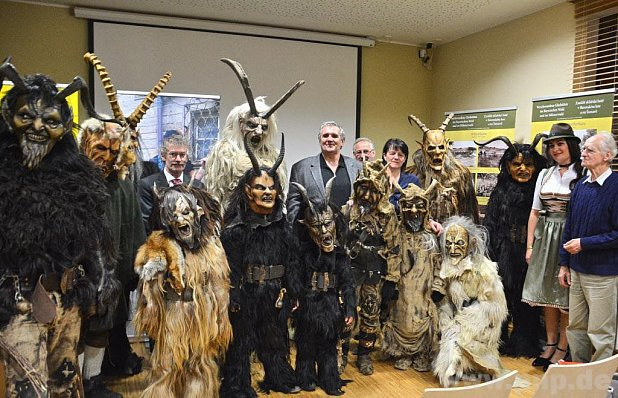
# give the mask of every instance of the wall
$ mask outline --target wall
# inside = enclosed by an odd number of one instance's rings
[[[444,112],[462,110],[517,106],[516,138],[529,140],[531,120],[531,98],[571,92],[575,29],[572,3],[567,2],[486,31],[480,32],[436,48],[432,67],[431,128],[437,127],[444,118]]]

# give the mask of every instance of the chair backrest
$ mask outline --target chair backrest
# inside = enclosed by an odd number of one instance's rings
[[[618,366],[618,354],[609,358],[591,363],[564,365],[551,365],[541,380],[539,387],[533,398],[555,397],[560,396],[571,398],[606,398],[608,389],[610,385],[613,375],[616,371]]]
[[[516,377],[517,371],[513,371],[509,373],[491,381],[475,385],[461,387],[447,388],[426,388],[421,398],[478,398],[482,397],[489,398],[508,398],[509,395]]]

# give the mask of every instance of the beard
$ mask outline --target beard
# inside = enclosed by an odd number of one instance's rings
[[[35,142],[27,140],[24,136],[20,140],[20,144],[24,160],[22,164],[30,170],[32,170],[38,167],[43,159],[51,150],[53,146],[54,142],[50,140],[40,143]]]

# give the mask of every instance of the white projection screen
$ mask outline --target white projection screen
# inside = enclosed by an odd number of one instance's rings
[[[209,95],[218,95],[221,99],[219,124],[222,129],[229,111],[246,100],[239,82],[229,66],[221,62],[220,58],[230,58],[242,64],[249,78],[254,96],[266,96],[266,102],[271,105],[299,80],[307,81],[277,112],[279,130],[286,134],[286,163],[289,170],[295,161],[319,153],[317,134],[321,121],[334,120],[344,127],[347,136],[343,152],[349,155],[357,128],[357,107],[360,51],[359,47],[191,30],[93,21],[91,25],[91,49],[107,68],[116,90],[149,91],[167,70],[174,75],[163,92]],[[111,111],[99,79],[94,76],[95,104],[97,111],[107,113]]]

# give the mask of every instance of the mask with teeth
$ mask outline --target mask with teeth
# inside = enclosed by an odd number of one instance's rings
[[[164,190],[158,194],[160,206],[160,217],[163,228],[174,236],[179,243],[189,249],[196,249],[199,245],[199,240],[202,232],[200,220],[204,213],[203,209],[198,205],[195,197],[184,186],[176,186]]]
[[[468,256],[469,239],[469,235],[467,230],[458,224],[454,224],[447,229],[445,233],[445,244],[448,255],[450,258],[453,265],[457,265],[463,259]]]
[[[445,120],[439,128],[434,130],[431,130],[424,125],[416,116],[412,115],[408,117],[410,123],[415,122],[423,131],[423,140],[420,144],[426,162],[432,169],[439,172],[443,169],[449,147],[449,142],[445,135],[445,131],[448,124],[453,116],[453,114],[449,114]]]
[[[272,213],[274,209],[278,193],[275,183],[274,178],[269,175],[266,171],[261,171],[261,175],[252,179],[250,184],[245,184],[245,195],[246,193],[248,207],[256,214],[263,215],[267,215]]]
[[[324,252],[328,253],[333,251],[335,246],[336,228],[335,215],[329,204],[330,198],[335,177],[332,177],[327,183],[325,187],[325,192],[324,199],[321,203],[317,204],[312,203],[309,198],[306,189],[300,184],[293,182],[291,184],[297,187],[302,197],[304,202],[307,207],[304,213],[305,217],[303,220],[299,220],[307,229],[311,238],[318,247]]]

